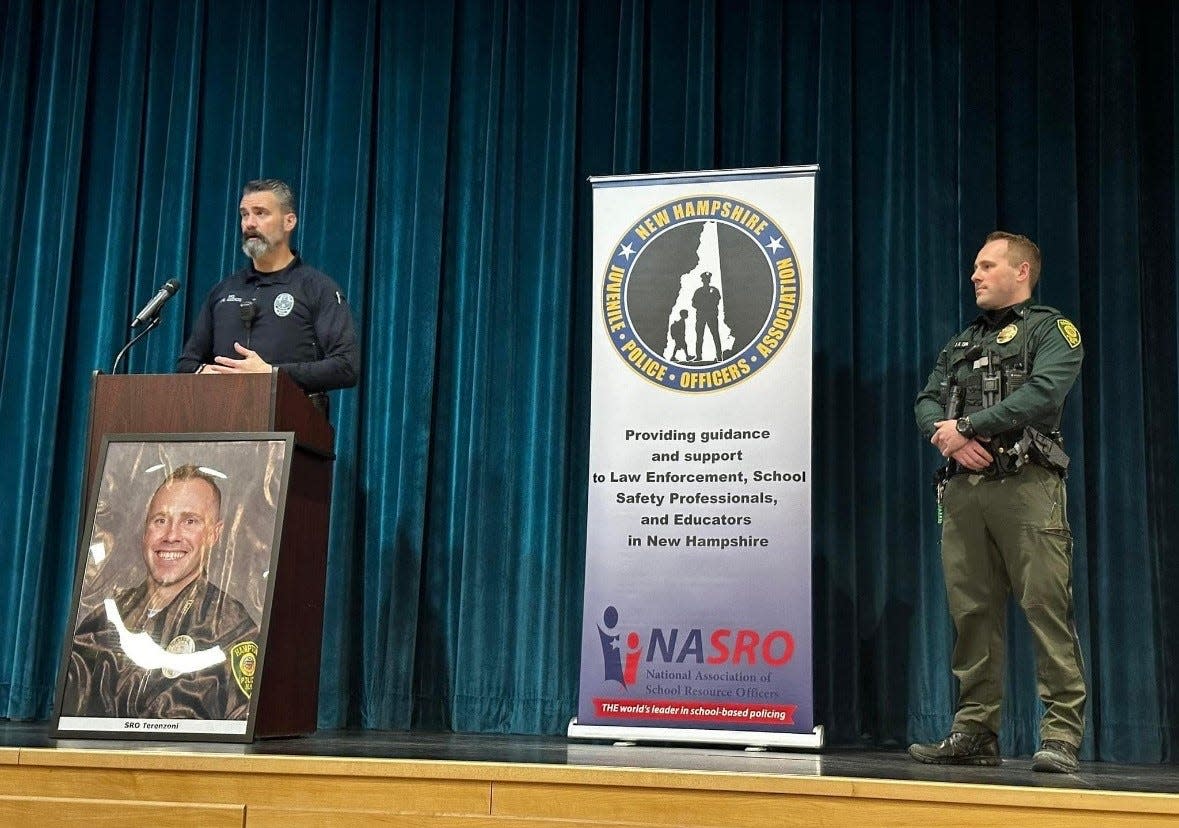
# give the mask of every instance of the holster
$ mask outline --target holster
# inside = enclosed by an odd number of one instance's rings
[[[1051,437],[1031,427],[1025,427],[1013,442],[1010,438],[1010,434],[998,437],[992,442],[990,448],[994,462],[986,474],[998,478],[1019,473],[1028,462],[1032,462],[1062,476],[1066,475],[1069,462],[1069,458],[1059,443]]]
[[[1040,465],[1065,477],[1067,473],[1070,459],[1059,442],[1031,427],[1024,429],[1024,439],[1028,442],[1030,457]]]

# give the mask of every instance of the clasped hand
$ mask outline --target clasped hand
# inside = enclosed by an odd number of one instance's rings
[[[955,420],[942,420],[935,423],[935,430],[930,441],[945,458],[954,460],[964,467],[972,471],[983,471],[992,463],[992,457],[979,438],[968,438],[958,432]]]

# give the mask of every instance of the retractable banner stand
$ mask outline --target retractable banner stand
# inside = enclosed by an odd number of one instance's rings
[[[811,456],[813,227],[815,166],[593,178],[594,230],[593,371],[585,589],[578,714],[568,728],[570,738],[705,742],[765,746],[820,747],[824,732],[814,723],[811,592]]]

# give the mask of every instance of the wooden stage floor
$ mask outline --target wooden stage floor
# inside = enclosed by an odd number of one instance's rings
[[[0,723],[0,826],[76,825],[97,826],[386,826],[436,828],[482,827],[661,826],[815,826],[976,828],[1179,825],[1179,771],[1173,766],[1086,763],[1071,777],[1033,773],[1028,759],[1005,759],[1001,768],[942,768],[919,765],[899,751],[746,752],[731,748],[632,746],[569,742],[565,738],[329,730],[310,737],[233,745],[194,743],[52,740],[45,724]]]

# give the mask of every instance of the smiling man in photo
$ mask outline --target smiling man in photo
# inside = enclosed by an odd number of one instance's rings
[[[115,594],[79,624],[74,636],[61,714],[65,715],[166,719],[245,719],[248,711],[259,629],[242,604],[208,581],[209,560],[222,535],[221,494],[214,477],[191,464],[174,469],[155,491],[147,507],[142,538],[142,556],[148,575],[141,584]]]

